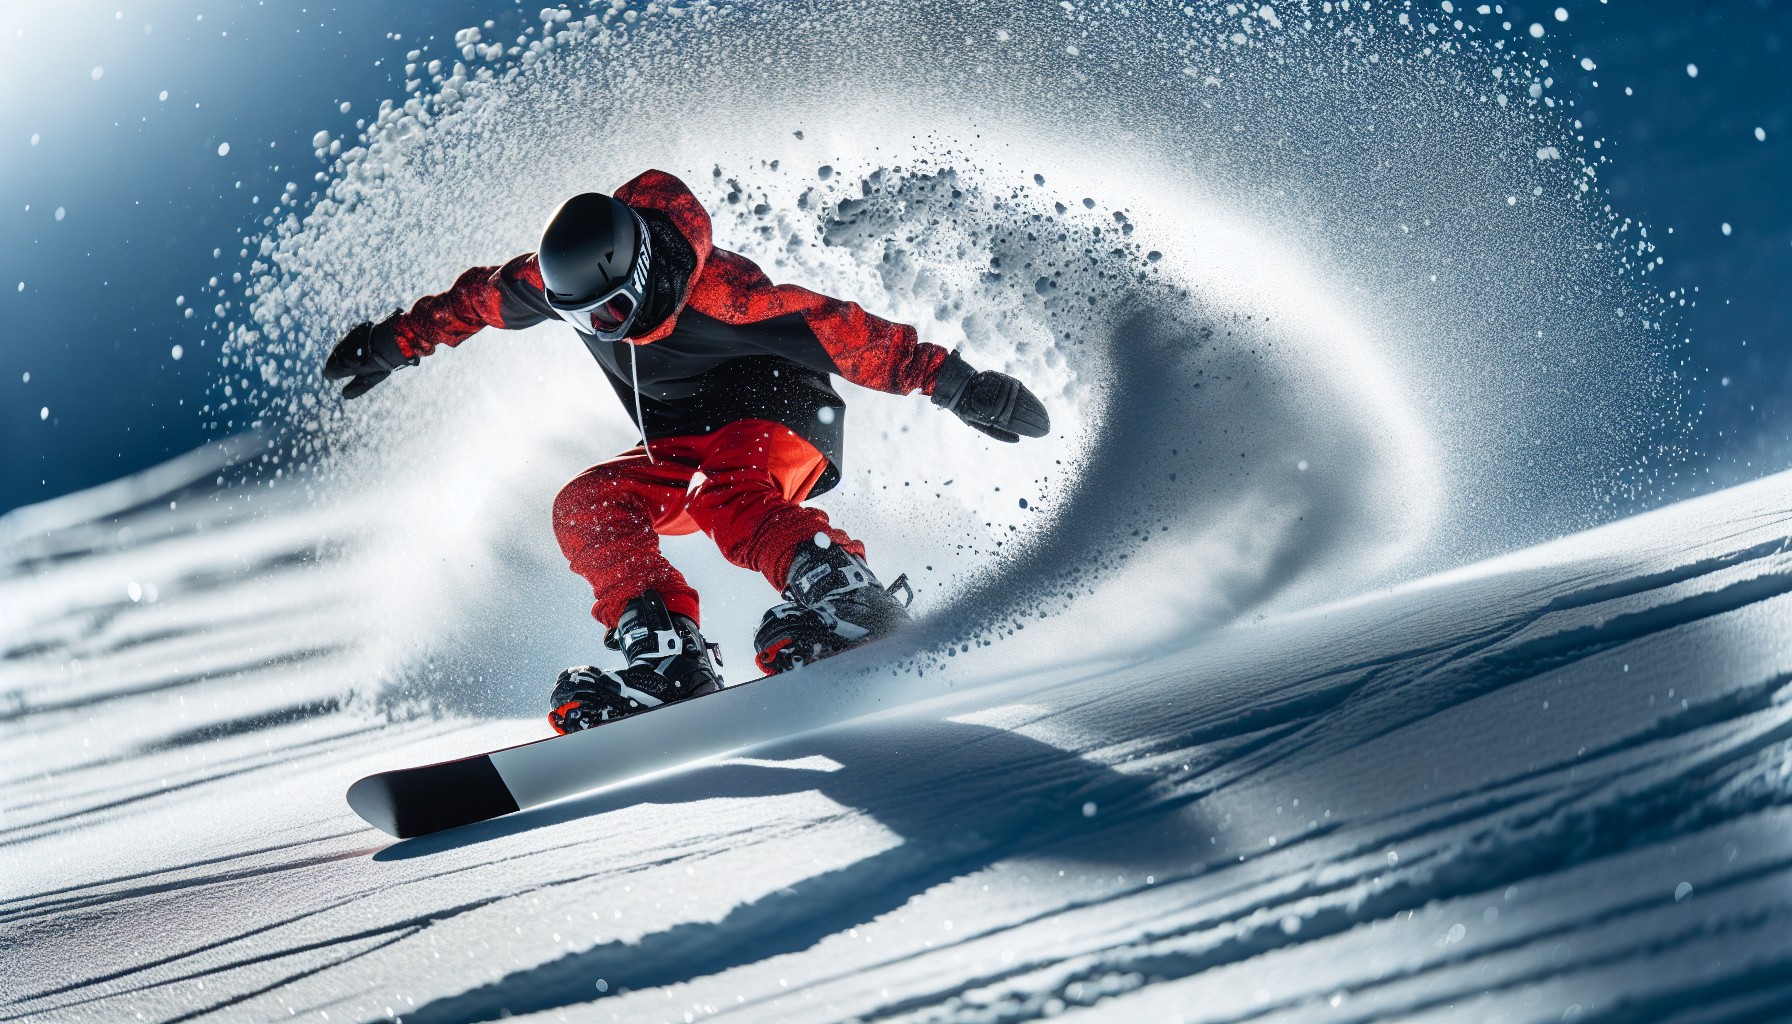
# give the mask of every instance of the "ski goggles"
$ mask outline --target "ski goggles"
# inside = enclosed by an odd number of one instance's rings
[[[600,340],[612,342],[625,339],[644,304],[652,253],[647,226],[638,214],[634,214],[639,243],[630,276],[617,287],[590,300],[573,305],[564,305],[555,301],[550,293],[547,297],[548,304],[558,316],[582,332],[593,334]]]

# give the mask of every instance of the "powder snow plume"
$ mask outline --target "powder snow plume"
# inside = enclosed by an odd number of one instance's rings
[[[923,610],[975,636],[1013,631],[1000,623],[1083,608],[1081,630],[1100,635],[1118,615],[1135,635],[1166,638],[1258,608],[1309,605],[1601,519],[1647,495],[1676,415],[1656,330],[1599,234],[1597,174],[1569,136],[1566,112],[1508,85],[1544,64],[1377,12],[1091,5],[1035,9],[930,7],[924,32],[908,8],[654,6],[585,17],[544,9],[544,35],[525,51],[461,32],[462,62],[415,63],[417,96],[385,106],[360,138],[316,138],[326,184],[260,237],[252,322],[226,324],[233,378],[318,501],[375,506],[395,531],[365,568],[376,606],[429,607],[402,628],[419,651],[459,642],[497,664],[547,666],[526,646],[578,587],[502,584],[561,572],[544,513],[561,481],[628,445],[628,419],[566,329],[483,334],[345,407],[314,373],[345,327],[447,287],[459,272],[531,250],[542,222],[567,194],[615,187],[648,166],[679,174],[711,210],[718,244],[748,254],[776,279],[855,299],[972,360],[1027,379],[1052,407],[1054,437],[1001,451],[925,405],[850,390],[846,483],[818,503],[873,544],[873,567],[920,583]],[[741,650],[767,596],[696,544],[677,541],[727,647]]]

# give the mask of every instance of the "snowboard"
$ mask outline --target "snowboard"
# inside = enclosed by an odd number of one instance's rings
[[[690,745],[676,742],[669,729],[638,724],[650,716],[663,714],[773,678],[765,675],[700,697],[656,707],[588,729],[445,762],[383,772],[361,778],[349,787],[345,797],[351,808],[368,823],[396,838],[408,839],[494,818],[691,759],[680,755]],[[677,715],[680,720],[696,716]]]
[[[664,705],[592,728],[440,763],[382,772],[357,780],[345,794],[349,806],[368,823],[394,837],[406,839],[473,824],[658,771],[791,736],[928,697],[953,688],[949,678],[937,672],[896,673],[877,660],[843,655],[795,670],[749,680],[706,695]]]

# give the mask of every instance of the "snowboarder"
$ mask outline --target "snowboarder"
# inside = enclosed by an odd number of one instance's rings
[[[673,175],[650,169],[608,196],[588,192],[568,199],[548,221],[537,252],[464,272],[451,287],[375,324],[360,323],[333,349],[322,372],[352,400],[407,365],[489,327],[518,330],[557,318],[569,323],[596,359],[640,433],[643,444],[579,474],[558,493],[553,510],[554,533],[572,568],[593,586],[593,616],[606,625],[605,644],[628,659],[621,672],[580,666],[561,673],[551,697],[550,723],[561,734],[721,688],[711,645],[699,633],[699,596],[660,552],[657,535],[708,534],[731,563],[761,572],[785,600],[767,612],[755,637],[756,663],[767,673],[780,672],[883,637],[907,620],[904,579],[886,589],[866,564],[864,547],[803,502],[832,488],[841,478],[844,405],[828,378],[836,373],[862,386],[902,395],[918,389],[970,425],[1004,442],[1047,435],[1050,422],[1042,403],[1016,379],[993,371],[974,371],[957,353],[917,340],[916,329],[870,316],[860,306],[771,280],[750,260],[712,245],[710,218],[688,187]]]

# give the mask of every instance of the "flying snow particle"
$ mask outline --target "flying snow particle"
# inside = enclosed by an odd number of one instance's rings
[[[1732,227],[1730,223],[1724,222],[1721,226],[1722,233],[1726,236],[1730,236],[1732,233]]]
[[[1098,811],[1098,806],[1094,801],[1086,802],[1082,805],[1082,813],[1084,817],[1089,818],[1095,817]]]
[[[29,371],[23,372],[22,381],[24,383],[29,383],[30,379],[30,375]]]
[[[1293,935],[1298,933],[1301,929],[1302,924],[1300,918],[1295,915],[1287,915],[1280,920],[1280,927],[1283,932],[1288,935]]]
[[[40,408],[40,421],[48,419],[49,411],[47,407]]]
[[[1068,45],[1064,48],[1066,53],[1071,56],[1079,56],[1079,51],[1077,47],[1073,45]]]
[[[813,538],[815,546],[824,550],[831,546],[831,539],[827,533],[818,531]]]
[[[1686,72],[1690,78],[1698,78],[1699,70],[1696,64],[1689,63],[1686,67]]]
[[[176,343],[171,350],[171,358],[178,361],[183,357],[184,351],[182,346]]]
[[[1754,135],[1757,140],[1764,142],[1766,138],[1766,134],[1763,128],[1757,126],[1754,130]]]
[[[1582,57],[1580,64],[1584,70],[1591,71],[1596,69],[1597,65],[1589,58]]]
[[[58,222],[62,221],[66,214],[65,208],[59,206],[54,213],[54,219]]]
[[[351,108],[351,102],[345,101],[339,105],[339,112],[345,114],[349,112]]]
[[[1554,11],[1554,15],[1557,21],[1564,22],[1569,19],[1569,13],[1565,8],[1559,7]]]
[[[34,132],[30,139],[30,145],[35,146],[39,144],[40,140],[40,134]]]
[[[127,586],[127,593],[131,602],[140,602],[143,596],[143,589],[140,584],[135,581],[130,581]]]
[[[219,144],[217,151],[218,156],[222,157],[228,155],[230,148],[228,142]]]
[[[1674,898],[1676,902],[1680,902],[1692,895],[1693,887],[1689,882],[1682,882],[1674,889]]]
[[[25,285],[24,281],[19,281],[16,289],[20,292],[23,292]]]
[[[1508,196],[1506,200],[1509,206],[1515,205],[1517,201],[1515,196]]]
[[[319,131],[314,136],[312,140],[313,149],[320,149],[328,146],[331,140],[330,132],[326,131]]]
[[[175,303],[177,307],[184,306],[185,302],[184,294],[176,297]]]
[[[104,69],[102,66],[95,66],[90,73],[92,80],[97,81],[103,77]]]
[[[1529,28],[1529,34],[1534,38],[1539,38],[1543,36],[1545,32],[1544,26],[1539,23],[1532,23]]]
[[[159,101],[165,102],[167,99],[169,94],[168,90],[161,90],[158,97]]]

